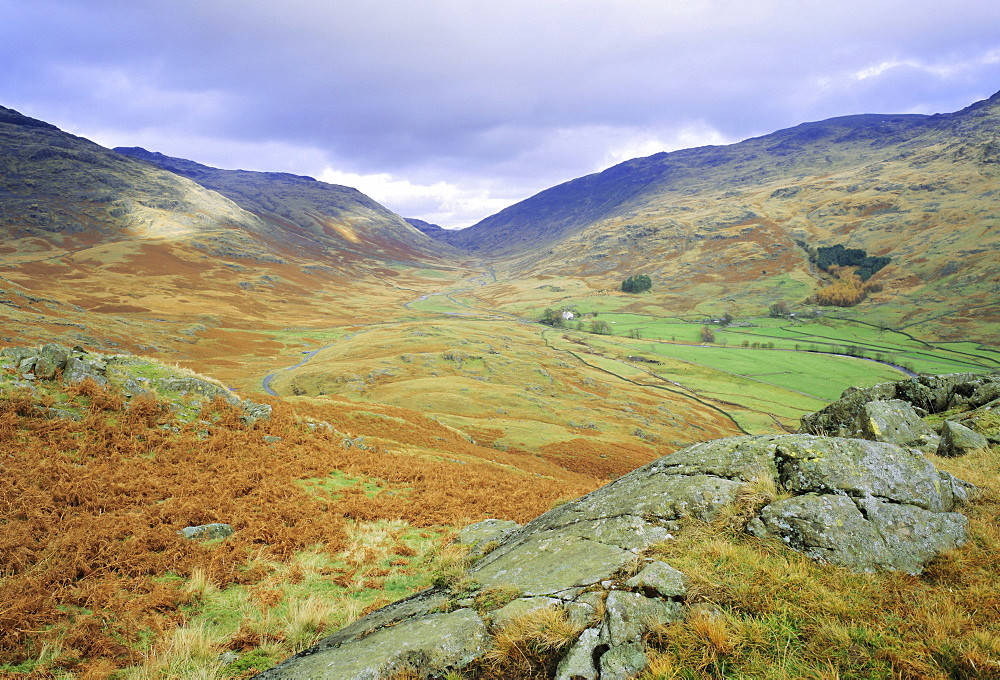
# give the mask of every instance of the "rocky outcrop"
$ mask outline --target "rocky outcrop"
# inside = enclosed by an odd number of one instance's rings
[[[228,403],[241,409],[240,418],[244,424],[251,425],[256,421],[270,418],[272,406],[238,398],[222,385],[198,377],[177,374],[176,370],[159,365],[155,372],[159,374],[152,378],[136,375],[142,367],[148,368],[155,363],[127,354],[93,354],[78,346],[71,348],[56,344],[48,344],[41,347],[12,347],[0,349],[0,367],[12,369],[18,377],[16,386],[32,388],[37,381],[60,381],[64,383],[77,383],[89,379],[101,385],[115,384],[127,398],[149,393],[151,389],[167,393],[176,393],[183,396],[194,395],[209,400],[219,396]],[[77,418],[74,414],[50,408],[47,415],[54,418]]]
[[[553,509],[520,528],[494,522],[480,523],[462,533],[483,554],[466,570],[464,586],[433,588],[377,611],[259,676],[262,680],[386,678],[406,670],[418,670],[422,677],[436,677],[477,664],[492,643],[490,638],[516,618],[541,609],[558,609],[577,628],[558,660],[555,678],[603,680],[634,677],[646,664],[642,639],[652,626],[682,618],[687,581],[681,572],[650,556],[649,547],[669,540],[689,517],[710,521],[727,506],[752,496],[764,499],[747,528],[758,537],[774,537],[818,560],[860,571],[895,570],[918,573],[930,558],[965,541],[966,519],[954,510],[972,491],[971,486],[937,469],[918,451],[889,443],[805,435],[736,437],[696,444],[647,465],[579,499]],[[786,492],[769,498],[762,489],[782,489]]]
[[[912,431],[912,427],[920,427],[899,402],[907,403],[918,417],[939,413],[959,407],[965,407],[971,410],[982,407],[1000,398],[1000,375],[986,376],[968,373],[928,376],[888,383],[883,383],[865,388],[849,388],[843,392],[840,399],[815,413],[802,417],[800,432],[833,436],[878,439],[868,424],[876,407],[868,406],[878,401],[897,406],[896,422],[907,431],[903,433],[902,439],[917,434],[917,442],[927,432]],[[937,442],[930,439],[917,445],[929,451],[935,451]],[[884,405],[880,411],[887,413]]]
[[[38,348],[18,347],[0,349],[0,363],[10,361],[17,372],[30,379],[51,380],[59,378],[66,382],[78,382],[88,377],[102,384],[107,382],[104,376],[107,368],[102,358],[91,355],[80,347],[69,348],[56,344],[48,344]]]

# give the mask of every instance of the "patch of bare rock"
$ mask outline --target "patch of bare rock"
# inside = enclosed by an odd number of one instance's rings
[[[436,586],[374,612],[257,677],[261,680],[347,679],[376,680],[407,671],[432,679],[475,666],[487,655],[495,635],[517,618],[536,610],[556,608],[581,631],[565,649],[552,675],[559,680],[608,680],[634,677],[647,665],[642,637],[654,626],[685,617],[686,576],[647,551],[653,545],[670,540],[687,518],[709,521],[763,486],[785,490],[759,506],[745,530],[760,538],[775,538],[817,560],[855,571],[895,570],[916,574],[935,556],[966,541],[967,519],[956,510],[976,492],[973,486],[935,468],[919,449],[954,451],[965,430],[981,436],[973,445],[997,439],[978,431],[996,421],[1000,383],[996,377],[961,375],[919,379],[846,392],[842,400],[803,420],[805,429],[823,433],[734,437],[695,444],[644,466],[579,499],[553,509],[524,526],[492,519],[466,528],[460,536],[475,558],[461,587]],[[926,425],[920,416],[957,407],[967,409],[937,431]]]

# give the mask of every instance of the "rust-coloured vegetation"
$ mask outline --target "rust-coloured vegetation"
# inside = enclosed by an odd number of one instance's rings
[[[863,281],[857,274],[842,269],[836,265],[831,265],[828,271],[836,277],[834,282],[816,292],[814,298],[816,304],[827,306],[852,307],[865,300],[868,294],[872,292],[878,292],[882,290],[881,284],[873,281]]]
[[[102,678],[117,668],[141,663],[144,644],[182,626],[197,592],[182,585],[195,577],[221,589],[234,584],[266,586],[267,562],[288,562],[300,551],[318,546],[329,556],[345,551],[346,527],[357,521],[401,519],[416,527],[450,525],[491,516],[524,521],[548,509],[555,498],[587,492],[599,483],[580,475],[542,476],[485,460],[502,452],[476,447],[451,430],[414,414],[388,421],[397,410],[332,401],[274,402],[272,418],[247,427],[239,421],[240,412],[219,398],[205,407],[195,423],[180,422],[166,403],[151,395],[126,401],[121,393],[88,380],[71,387],[53,387],[44,400],[25,391],[0,400],[0,603],[0,656],[8,665],[38,659],[47,645],[60,653],[32,670],[31,677],[48,677],[56,669]],[[214,544],[183,539],[178,533],[183,526],[227,522],[237,530],[232,537]],[[304,481],[326,478],[334,471],[379,481],[376,493],[351,484],[328,494]],[[56,400],[83,413],[80,421],[45,418],[45,404]],[[352,579],[357,564],[327,574],[331,581]],[[441,462],[453,450],[463,464]],[[396,553],[402,557],[413,551],[402,543]],[[364,575],[374,588],[377,574]]]

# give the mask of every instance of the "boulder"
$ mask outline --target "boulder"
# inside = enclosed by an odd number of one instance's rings
[[[893,443],[905,446],[913,446],[929,452],[937,449],[938,441],[937,435],[922,419],[909,402],[897,399],[871,401],[862,405],[855,424],[855,428],[859,436],[868,440]]]
[[[944,421],[939,446],[936,453],[941,456],[952,457],[963,455],[971,451],[984,449],[990,445],[987,437],[961,424],[951,421]]]
[[[937,470],[919,451],[885,442],[800,435],[735,437],[696,444],[644,466],[583,497],[549,511],[524,526],[488,522],[470,526],[463,534],[465,544],[499,543],[491,551],[478,553],[466,572],[468,586],[458,593],[438,586],[376,611],[257,677],[261,680],[387,678],[416,664],[421,677],[435,677],[479,663],[497,629],[516,618],[546,607],[561,607],[579,632],[563,649],[555,678],[633,678],[646,665],[643,638],[653,626],[683,618],[686,577],[668,564],[647,557],[646,548],[669,539],[684,521],[692,517],[710,521],[745,491],[764,482],[787,489],[793,496],[765,504],[747,528],[758,537],[772,536],[818,560],[860,571],[895,570],[918,573],[931,557],[964,541],[966,519],[952,510],[971,493],[971,486]],[[515,595],[514,599],[485,597],[492,590]]]
[[[749,523],[748,530],[759,537],[777,536],[791,547],[815,559],[862,572],[894,570],[918,574],[926,562],[942,551],[953,548],[965,540],[967,523],[963,515],[956,513],[936,513],[912,505],[884,502],[874,497],[856,498],[832,494],[808,494],[776,502],[762,509],[760,516]]]
[[[226,538],[236,532],[231,525],[222,523],[210,523],[210,524],[185,527],[178,532],[185,538],[192,539],[201,539],[205,540]]]
[[[842,394],[840,399],[830,404],[818,412],[804,415],[801,420],[800,432],[805,433],[847,437],[853,436],[855,425],[863,405],[871,401],[896,399],[896,382],[879,384],[866,388],[849,387]]]
[[[40,380],[53,380],[60,376],[64,382],[78,382],[89,376],[101,383],[106,383],[104,376],[106,365],[102,358],[89,355],[85,350],[78,346],[71,348],[56,344],[48,344],[41,347],[16,347],[0,350],[0,356],[10,359],[17,370],[22,374],[29,374]]]

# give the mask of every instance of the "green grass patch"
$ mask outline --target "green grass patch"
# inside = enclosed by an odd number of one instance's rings
[[[385,486],[373,480],[353,477],[335,469],[327,477],[299,480],[300,484],[315,495],[333,500],[343,497],[339,492],[349,488],[360,487],[368,497],[372,497],[385,490]]]

